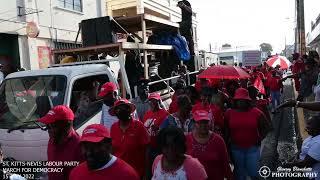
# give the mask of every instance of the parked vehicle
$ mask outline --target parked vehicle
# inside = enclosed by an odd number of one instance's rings
[[[37,119],[48,111],[53,106],[64,104],[70,106],[75,112],[82,92],[90,91],[88,83],[95,81],[101,85],[106,82],[110,81],[116,83],[117,82],[112,72],[108,66],[103,64],[88,64],[83,65],[55,67],[46,69],[18,72],[8,75],[0,87],[0,142],[2,143],[4,154],[17,160],[47,160],[47,153],[48,134],[43,124],[37,122]],[[95,123],[100,123],[101,115],[100,107],[90,112],[92,113],[86,117],[75,117],[74,125],[77,132],[81,134],[83,130],[87,125]]]

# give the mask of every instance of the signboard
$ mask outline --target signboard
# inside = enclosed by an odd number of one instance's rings
[[[48,68],[52,63],[51,52],[51,48],[46,46],[38,46],[38,56],[39,68],[41,69]]]
[[[28,37],[30,38],[34,38],[38,37],[40,30],[38,26],[35,22],[28,22],[26,28],[26,32]]]
[[[243,66],[256,66],[261,65],[261,51],[244,51],[243,53],[242,62]]]

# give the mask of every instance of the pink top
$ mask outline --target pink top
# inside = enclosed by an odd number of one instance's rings
[[[163,176],[161,175],[167,174],[178,175],[177,172],[178,171],[182,172],[180,173],[182,176],[184,173],[187,178],[187,180],[203,180],[207,179],[207,175],[205,169],[201,163],[195,158],[192,157],[188,155],[185,155],[185,158],[186,157],[182,166],[174,172],[167,172],[162,169],[162,159],[163,155],[158,155],[154,161],[152,169],[153,175],[152,179],[155,180],[159,180],[163,179]]]

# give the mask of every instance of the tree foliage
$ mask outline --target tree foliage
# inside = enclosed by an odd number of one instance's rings
[[[223,44],[222,47],[225,48],[231,48],[231,45],[226,43],[227,44]]]
[[[267,52],[269,56],[270,54],[271,56],[271,52],[273,51],[272,45],[268,43],[264,43],[260,44],[260,50],[263,52]]]

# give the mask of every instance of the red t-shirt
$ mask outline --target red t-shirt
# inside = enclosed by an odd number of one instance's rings
[[[303,61],[301,60],[296,60],[293,65],[292,71],[294,74],[302,72],[305,70],[305,65]]]
[[[197,80],[195,83],[195,87],[198,93],[202,92],[201,91],[202,87],[200,80]]]
[[[78,161],[80,162],[84,160],[84,159],[81,152],[80,143],[80,137],[74,129],[72,129],[69,134],[66,138],[63,143],[58,145],[54,144],[52,139],[49,139],[47,152],[48,160],[49,161]],[[68,180],[69,174],[74,167],[61,167],[63,168],[63,172],[52,173],[48,173],[49,180]]]
[[[280,91],[283,86],[281,79],[279,76],[274,76],[276,77],[271,77],[269,83],[271,92],[272,91]]]
[[[195,139],[192,132],[186,136],[187,143],[186,141],[187,147],[187,154],[191,155],[193,157],[198,159],[203,166],[204,166],[208,176],[208,180],[224,180],[224,178],[232,179],[232,173],[231,169],[229,165],[229,158],[227,149],[224,141],[222,137],[217,134],[213,133],[210,138],[208,142],[205,144],[201,144],[195,140]]]
[[[172,102],[170,104],[169,109],[169,113],[172,114],[178,111],[179,109],[177,102],[177,96],[175,93],[172,97]]]
[[[152,147],[156,147],[157,146],[156,141],[156,135],[158,134],[160,127],[160,126],[165,119],[166,119],[169,114],[166,110],[162,109],[159,110],[155,112],[151,111],[147,111],[145,115],[144,116],[143,122],[145,127],[151,138],[151,142],[150,143]]]
[[[147,145],[149,144],[150,140],[149,136],[143,124],[139,121],[135,120],[131,120],[129,127],[124,132],[120,127],[120,123],[119,121],[113,124],[111,128],[111,134],[113,151],[113,155],[120,158],[126,162],[134,168],[138,173],[141,178],[144,174],[145,168],[145,160],[146,154],[145,156]]]
[[[192,111],[193,112],[200,110],[204,110],[210,112],[208,113],[212,113],[212,119],[214,122],[214,126],[216,126],[220,128],[224,128],[224,118],[223,113],[221,109],[218,105],[213,104],[205,106],[200,102],[199,102],[193,106]]]
[[[267,88],[269,88],[270,84],[270,80],[272,76],[271,72],[267,72],[266,77],[265,75],[266,79],[264,83],[264,86]]]
[[[240,112],[233,109],[228,109],[225,114],[225,118],[229,129],[232,143],[237,146],[243,148],[247,148],[258,144],[260,140],[259,134],[258,131],[258,121],[260,117],[265,115],[259,109],[254,107],[249,110],[250,111],[244,112]]]
[[[91,171],[88,168],[86,162],[83,163],[78,166],[71,171],[70,175],[69,180],[91,180],[89,179],[96,180],[139,180],[140,178],[137,173],[132,167],[122,160],[118,158],[117,159],[111,166],[101,170]]]
[[[256,107],[263,112],[267,119],[267,120],[271,121],[271,119],[268,109],[268,105],[270,102],[266,99],[260,99],[256,101]]]

